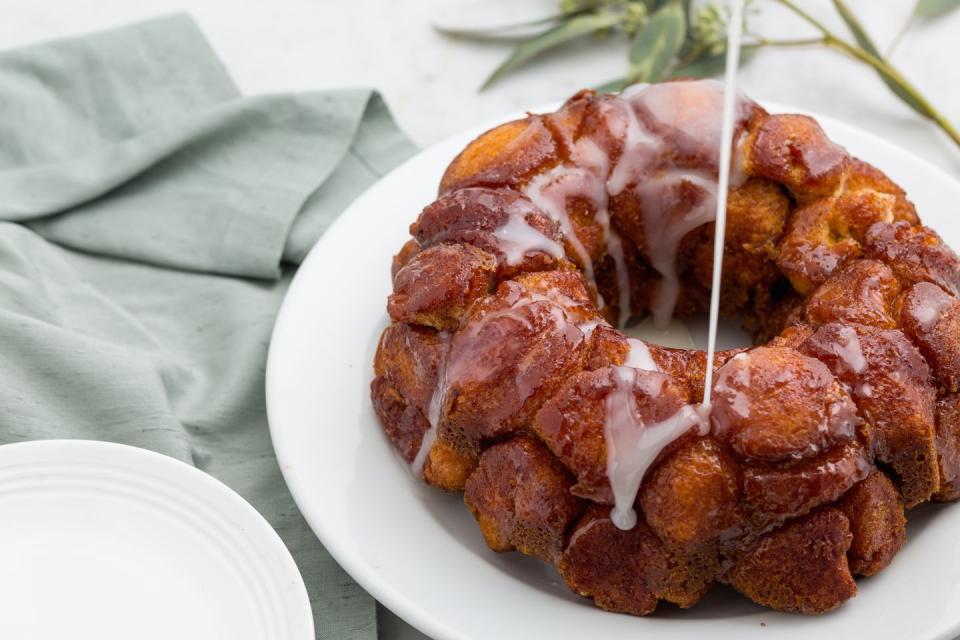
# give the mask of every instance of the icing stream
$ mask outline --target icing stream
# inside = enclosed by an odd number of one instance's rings
[[[613,368],[614,390],[606,397],[605,437],[607,474],[614,497],[614,507],[611,513],[611,520],[619,529],[632,529],[638,520],[633,506],[644,476],[663,449],[694,426],[699,425],[702,432],[707,423],[702,414],[692,405],[684,405],[677,412],[660,422],[646,423],[640,416],[635,393],[637,385],[658,387],[641,389],[653,398],[658,397],[663,380],[662,376],[638,378],[638,370],[632,367],[622,366]]]
[[[425,465],[429,452],[437,437],[439,421],[446,392],[446,366],[450,347],[449,332],[441,332],[440,336],[444,344],[438,367],[436,384],[429,404],[427,416],[429,427],[423,436],[417,453],[410,467],[415,476],[422,477]]]

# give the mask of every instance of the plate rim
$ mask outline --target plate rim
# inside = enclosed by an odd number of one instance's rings
[[[379,579],[372,567],[359,555],[350,553],[327,529],[323,519],[303,508],[309,488],[300,482],[285,448],[276,444],[281,440],[275,417],[278,391],[273,390],[279,366],[276,345],[282,340],[290,311],[289,299],[304,285],[300,274],[316,260],[327,243],[332,243],[338,229],[370,192],[390,176],[416,161],[426,152],[460,138],[474,138],[498,125],[531,113],[547,113],[557,109],[563,101],[550,101],[522,111],[512,111],[503,116],[491,119],[480,125],[464,129],[422,149],[371,184],[344,209],[312,246],[294,274],[278,310],[269,343],[265,375],[265,397],[270,437],[284,480],[300,511],[313,532],[333,558],[358,584],[378,602],[423,633],[438,640],[467,638],[462,633],[450,628],[430,614],[426,608],[391,584]],[[785,113],[810,116],[829,129],[847,129],[894,154],[905,156],[941,180],[952,184],[960,191],[960,181],[932,162],[874,133],[840,119],[780,102],[760,99],[756,101],[771,114]],[[960,617],[955,624],[946,629],[933,629],[933,635],[923,637],[929,640],[948,640],[960,633]]]
[[[214,502],[201,500],[216,509],[218,516],[239,525],[233,531],[238,537],[247,541],[270,574],[281,581],[276,587],[284,605],[283,610],[288,618],[290,640],[315,640],[315,625],[309,596],[299,568],[290,551],[277,532],[264,516],[236,491],[213,475],[173,457],[150,449],[117,442],[79,438],[52,438],[14,442],[0,445],[0,465],[5,458],[12,457],[11,465],[72,464],[105,464],[108,469],[123,469],[145,480],[161,481],[173,477],[181,483],[180,490],[187,491],[190,486],[203,486],[218,499]],[[268,542],[269,548],[258,542],[258,537]],[[256,530],[256,538],[250,531]]]

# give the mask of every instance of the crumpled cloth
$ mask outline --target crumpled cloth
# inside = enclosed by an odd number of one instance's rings
[[[282,479],[271,445],[265,413],[263,368],[274,317],[297,263],[332,221],[362,190],[415,151],[374,91],[353,90],[243,97],[192,20],[183,14],[109,31],[0,53],[0,400],[3,443],[49,438],[81,438],[114,441],[158,451],[195,465],[238,491],[271,523],[293,554],[309,590],[318,638],[376,638],[376,604],[331,558],[302,519]]]

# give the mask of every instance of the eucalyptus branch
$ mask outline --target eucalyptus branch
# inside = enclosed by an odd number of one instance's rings
[[[589,36],[608,35],[624,37],[629,40],[627,71],[623,79],[604,85],[600,90],[614,90],[634,82],[650,82],[679,77],[713,77],[723,73],[729,16],[722,4],[713,0],[698,5],[686,0],[560,0],[560,12],[537,20],[494,28],[437,27],[438,31],[454,37],[478,39],[513,37],[532,27],[542,26],[545,30],[522,41],[513,52],[485,81],[482,88],[487,87],[531,61],[569,43]],[[873,69],[893,93],[921,116],[932,121],[960,148],[960,132],[883,54],[844,0],[832,0],[833,6],[848,28],[852,41],[840,36],[793,0],[767,0],[779,4],[819,33],[817,37],[786,39],[770,38],[750,31],[745,20],[743,28],[748,40],[741,45],[741,64],[745,64],[752,53],[764,48],[823,46],[832,49]],[[915,0],[911,16],[887,50],[892,49],[911,25],[937,18],[960,8],[960,0]],[[745,0],[754,5],[754,14],[760,0]]]
[[[927,100],[925,96],[896,69],[884,59],[850,43],[836,35],[820,22],[789,0],[776,0],[822,33],[822,43],[854,59],[873,67],[884,79],[906,94],[920,113],[933,121],[949,136],[956,146],[960,149],[960,131]]]
[[[802,47],[826,44],[826,39],[821,37],[817,38],[812,38],[788,40],[769,39],[764,37],[753,34],[749,34],[753,39],[752,43],[758,46],[781,47]]]

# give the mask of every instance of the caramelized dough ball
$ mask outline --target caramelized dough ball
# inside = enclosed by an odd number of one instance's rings
[[[486,449],[480,458],[479,465],[467,480],[464,498],[466,504],[474,516],[489,547],[496,551],[518,550],[525,554],[535,556],[549,563],[554,563],[562,550],[565,532],[583,511],[584,503],[569,493],[574,480],[560,462],[538,441],[530,437],[520,436]]]
[[[869,421],[871,431],[876,438],[875,449],[877,459],[891,464],[899,477],[904,498],[909,508],[927,500],[939,489],[939,477],[935,441],[934,413],[935,391],[928,382],[929,368],[923,358],[902,332],[857,325],[830,324],[820,327],[799,349],[821,361],[851,388],[862,415]]]
[[[902,220],[914,224],[920,224],[914,205],[907,199],[905,191],[877,168],[864,161],[857,158],[852,158],[850,163],[844,184],[845,192],[875,192],[893,196],[895,201],[892,212],[894,221]]]
[[[496,260],[488,253],[471,245],[457,244],[446,244],[435,246],[418,253],[399,271],[394,279],[394,291],[388,298],[387,312],[395,322],[410,322],[445,330],[457,329],[467,308],[475,301],[489,294],[496,268]]]
[[[816,324],[825,324],[831,322],[857,323],[891,330],[899,326],[892,313],[893,303],[901,288],[891,269],[882,263],[870,260],[855,260],[846,264],[812,293],[804,305],[804,316],[807,321]]]
[[[787,231],[778,249],[777,263],[797,291],[805,295],[824,282],[844,263],[861,255],[871,227],[875,224],[887,224],[900,219],[915,219],[911,204],[899,193],[892,189],[873,173],[878,171],[856,160],[847,173],[843,189],[834,197],[820,199],[798,207],[791,218]],[[871,186],[892,191],[874,190]]]
[[[778,247],[776,262],[795,290],[802,295],[808,295],[846,261],[861,254],[860,243],[842,231],[843,220],[831,199],[818,199],[796,209],[790,219],[784,236]]]
[[[960,291],[960,260],[951,248],[947,246],[933,230],[923,226],[913,226],[905,221],[891,223],[878,223],[871,226],[867,232],[865,242],[865,253],[867,257],[884,262],[890,267],[904,286],[919,282],[930,282],[939,286],[952,295],[957,296]]]
[[[441,195],[461,188],[475,186],[520,186],[530,178],[556,163],[559,159],[557,146],[543,116],[533,115],[500,125],[482,134],[468,145],[450,164],[442,177],[439,191]]]
[[[832,610],[857,593],[856,585],[850,573],[846,555],[852,539],[847,519],[841,511],[830,507],[803,517],[765,535],[739,556],[729,575],[731,585],[756,603],[781,611],[815,614]]]
[[[904,332],[911,338],[932,368],[940,387],[951,394],[960,391],[960,301],[933,284],[924,282],[912,286],[905,294],[900,304],[900,318]]]
[[[773,338],[767,346],[775,346],[796,349],[801,345],[816,331],[816,327],[805,323],[798,323],[787,327],[777,336]]]
[[[607,367],[613,365],[622,365],[627,359],[630,349],[630,345],[622,332],[607,324],[600,324],[593,329],[589,338],[588,347],[589,351],[586,363],[585,369],[590,371]]]
[[[868,475],[872,468],[872,463],[869,453],[861,443],[853,441],[836,447],[815,458],[793,462],[774,464],[756,463],[745,465],[742,470],[743,509],[748,520],[755,529],[761,530],[790,518],[808,513],[817,506],[832,502]]]
[[[889,565],[905,541],[906,532],[903,500],[894,484],[882,471],[874,470],[867,478],[857,484],[838,502],[837,507],[847,516],[852,536],[852,542],[847,556],[850,569],[853,573],[866,576],[874,575]]]
[[[562,287],[576,281],[579,275],[553,271],[502,283],[495,294],[475,305],[464,319],[462,328],[454,334],[446,362],[446,387],[440,432],[465,453],[476,451],[483,441],[499,438],[526,426],[542,403],[575,373],[582,370],[587,353],[587,340],[577,324],[579,310],[587,308],[563,293]],[[549,295],[536,292],[550,282],[557,285]],[[523,283],[530,283],[533,290],[526,288]]]
[[[386,328],[382,334],[374,359],[374,375],[384,377],[406,401],[416,407],[426,416],[437,385],[438,370],[441,360],[449,342],[449,336],[429,328],[397,323]]]
[[[429,428],[428,421],[417,407],[409,403],[387,380],[384,376],[376,376],[371,384],[371,394],[373,405],[387,435],[394,447],[407,463],[412,463],[418,453],[423,436]]]
[[[442,433],[430,448],[423,470],[423,479],[428,484],[446,491],[457,492],[463,491],[468,477],[476,467],[477,461],[473,455],[463,453],[451,443],[447,442]]]
[[[612,491],[607,477],[605,428],[607,412],[607,398],[617,389],[616,370],[613,366],[594,371],[582,372],[571,377],[541,409],[534,419],[533,428],[550,449],[576,476],[578,481],[571,491],[576,495],[607,504],[613,503]],[[633,388],[638,418],[644,424],[651,424],[665,420],[690,401],[686,387],[670,376],[657,372],[636,370],[636,376]],[[678,445],[683,439],[677,439],[673,444]]]
[[[648,525],[662,541],[673,547],[692,549],[711,541],[740,524],[740,517],[737,511],[738,489],[737,465],[730,455],[709,436],[691,440],[666,459],[651,472],[642,487],[639,500]]]
[[[726,313],[734,313],[750,303],[756,287],[769,288],[779,275],[773,260],[776,254],[776,245],[783,231],[790,208],[790,203],[780,186],[770,181],[752,177],[739,187],[730,189],[728,196],[726,229],[721,287],[724,294],[721,298],[721,310]],[[691,258],[693,273],[699,285],[709,288],[712,282],[713,254],[715,226],[712,222],[702,228],[702,233]]]
[[[523,272],[554,269],[563,257],[561,246],[562,239],[558,224],[537,208],[524,196],[508,189],[477,188],[461,189],[443,196],[425,208],[411,228],[411,233],[423,249],[442,243],[463,243],[472,245],[495,256],[497,261],[497,279],[507,279]],[[510,237],[517,235],[532,245],[529,250],[510,241]],[[511,233],[503,234],[504,228]]]
[[[781,115],[771,115],[761,120],[759,128],[751,135],[745,155],[745,171],[747,175],[767,178],[783,185],[800,201],[827,196],[833,193],[839,186],[850,160],[846,150],[829,140],[818,123],[812,118],[800,115],[785,114]]]
[[[576,526],[558,563],[559,572],[570,589],[583,596],[593,598],[597,606],[608,611],[645,615],[653,612],[660,598],[687,608],[699,601],[712,584],[718,572],[716,551],[704,550],[688,555],[668,551],[641,519],[632,530],[619,530],[610,520],[608,508],[592,504]]]
[[[393,257],[391,268],[391,278],[394,279],[399,271],[417,254],[421,251],[421,247],[415,239],[410,239],[403,245],[398,253]]]
[[[733,358],[719,369],[714,387],[712,418],[714,433],[744,460],[778,461],[811,457],[853,438],[858,420],[855,406],[844,388],[821,362],[788,348],[780,347],[759,347]]]
[[[597,312],[592,295],[582,274],[575,269],[567,268],[558,270],[520,274],[513,280],[529,292],[547,299],[563,307],[566,312],[577,322],[584,323],[601,319]]]
[[[960,498],[960,394],[951,394],[938,399],[936,410],[936,435],[938,458],[940,473],[940,489],[932,498],[937,501],[952,501]]]

